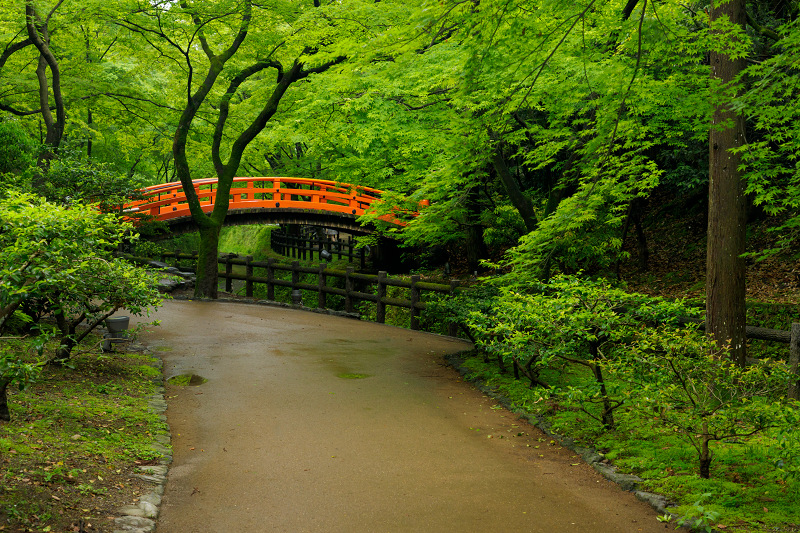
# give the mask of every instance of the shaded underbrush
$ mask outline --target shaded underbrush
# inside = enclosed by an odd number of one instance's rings
[[[135,503],[139,496],[151,490],[145,482],[135,477],[137,466],[156,464],[163,455],[152,446],[159,436],[168,434],[167,424],[147,405],[161,380],[160,368],[153,356],[134,352],[105,354],[99,351],[99,340],[94,337],[92,344],[84,344],[68,366],[45,366],[37,379],[22,391],[13,391],[8,395],[12,421],[0,423],[0,531],[113,531],[117,508]]]

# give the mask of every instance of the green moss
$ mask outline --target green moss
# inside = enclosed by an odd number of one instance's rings
[[[363,379],[371,376],[369,374],[355,373],[340,373],[336,376],[342,379]]]
[[[208,380],[198,375],[189,373],[190,374],[183,374],[170,377],[167,381],[172,385],[181,386],[194,386],[201,385],[207,382]]]

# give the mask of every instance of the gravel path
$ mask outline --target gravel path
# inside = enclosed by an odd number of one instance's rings
[[[443,355],[470,347],[454,339],[353,320],[289,309],[236,303],[167,301],[154,317],[162,322],[142,337],[164,360],[165,375],[194,374],[209,381],[190,387],[167,386],[167,415],[172,433],[174,455],[159,516],[157,533],[300,532],[665,532],[652,509],[601,476],[577,457],[461,380],[457,372],[443,365]]]

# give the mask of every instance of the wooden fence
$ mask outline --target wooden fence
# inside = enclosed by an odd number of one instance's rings
[[[277,253],[285,256],[305,260],[314,260],[315,252],[320,260],[324,260],[323,253],[327,251],[328,257],[341,259],[346,256],[351,264],[358,258],[362,271],[365,267],[366,259],[366,247],[356,248],[356,244],[350,236],[345,240],[327,238],[319,238],[301,235],[291,235],[278,231],[271,231],[271,249]]]
[[[327,309],[329,294],[344,297],[344,312],[356,313],[356,302],[374,302],[376,311],[376,322],[385,324],[387,308],[391,306],[410,310],[410,329],[420,330],[420,312],[428,307],[423,298],[424,293],[452,295],[461,284],[457,279],[445,284],[422,281],[420,275],[412,275],[409,280],[390,278],[384,270],[376,275],[357,273],[352,266],[344,270],[330,269],[323,263],[315,267],[301,266],[297,260],[288,265],[271,258],[266,261],[254,261],[251,255],[240,259],[236,254],[220,254],[217,262],[225,267],[219,273],[219,277],[225,280],[225,292],[232,292],[234,280],[244,281],[245,296],[253,298],[255,285],[260,284],[266,285],[266,300],[276,300],[276,287],[285,287],[292,291],[292,303],[300,304],[301,291],[310,291],[316,293],[316,308]],[[168,259],[197,261],[196,253],[189,254],[176,251],[162,253],[162,261],[166,263]],[[386,293],[389,286],[408,289],[409,299],[392,297]],[[457,332],[457,325],[451,322],[447,327],[448,334],[455,336]],[[237,265],[245,267],[245,274],[235,274],[232,268]],[[336,279],[343,280],[340,287],[330,286],[328,282]],[[312,282],[300,280],[303,274],[312,276],[316,280]],[[279,272],[290,272],[290,279],[281,279]],[[254,275],[255,269],[260,269],[266,274],[262,276]]]

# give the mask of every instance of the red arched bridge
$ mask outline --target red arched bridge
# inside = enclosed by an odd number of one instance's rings
[[[373,203],[379,202],[383,191],[373,188],[325,180],[282,177],[236,177],[232,184],[226,224],[244,224],[266,222],[308,224],[344,229],[354,233],[369,233],[369,229],[359,224],[356,219],[365,213]],[[178,182],[149,186],[143,190],[144,199],[126,204],[123,209],[127,212],[138,212],[148,214],[156,220],[166,222],[175,232],[194,227],[182,183]],[[217,178],[193,180],[201,206],[206,213],[211,212],[216,202],[217,188]],[[402,224],[387,214],[382,219],[391,223]]]

